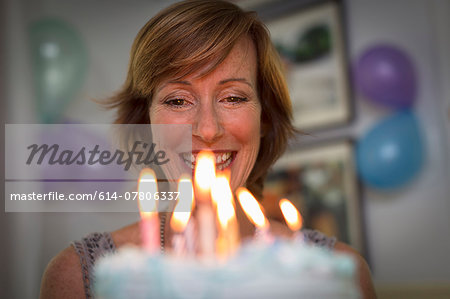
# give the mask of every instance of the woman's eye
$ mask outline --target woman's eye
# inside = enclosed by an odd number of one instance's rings
[[[178,98],[174,99],[171,99],[164,102],[164,104],[175,107],[181,107],[186,105],[189,103],[186,100]]]
[[[228,97],[224,99],[226,103],[230,103],[235,104],[245,102],[247,101],[247,98],[243,97],[230,96],[232,97]]]

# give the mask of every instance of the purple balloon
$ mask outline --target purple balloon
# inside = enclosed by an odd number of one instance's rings
[[[123,166],[112,163],[108,165],[101,165],[98,163],[90,165],[86,161],[81,165],[74,163],[70,165],[59,165],[58,163],[50,165],[49,160],[50,154],[47,154],[41,166],[41,177],[44,181],[43,188],[45,192],[55,191],[68,193],[71,192],[95,193],[95,191],[117,191],[121,190],[123,180],[126,179],[126,173]],[[42,139],[42,143],[51,146],[55,144],[59,146],[58,157],[65,150],[69,150],[73,152],[73,158],[80,151],[82,147],[85,147],[86,160],[89,156],[89,152],[95,145],[99,146],[99,151],[107,150],[112,151],[116,149],[111,145],[109,140],[95,132],[88,131],[89,127],[70,125],[68,120],[65,125],[53,126],[43,133]],[[99,159],[98,155],[94,158]]]
[[[414,68],[411,60],[407,54],[398,48],[388,45],[379,45],[366,50],[359,58],[355,67],[355,80],[358,90],[366,97],[374,102],[396,108],[404,108],[411,107],[416,97],[416,77]]]

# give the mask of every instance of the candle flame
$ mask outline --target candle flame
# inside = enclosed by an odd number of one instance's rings
[[[141,170],[138,182],[138,205],[141,218],[151,217],[153,213],[157,211],[157,203],[154,196],[158,191],[156,176],[153,170],[149,168],[145,168]],[[144,200],[140,200],[141,197]]]
[[[235,211],[233,203],[233,196],[227,176],[224,174],[219,174],[215,180],[211,190],[212,200],[217,208],[217,212],[219,223],[222,228],[226,228],[229,222],[236,217]]]
[[[178,186],[179,198],[174,210],[170,223],[172,229],[177,232],[182,232],[188,224],[194,204],[194,196],[192,182],[189,178],[182,176],[178,182]]]
[[[215,176],[215,157],[213,153],[209,151],[201,151],[198,155],[195,170],[195,183],[197,187],[204,191],[209,191],[213,183]]]
[[[215,250],[214,245],[214,241],[216,237],[216,231],[214,215],[211,202],[211,187],[215,178],[215,158],[213,153],[208,151],[203,151],[198,154],[194,177],[194,188],[196,206],[198,202],[198,206],[196,209],[196,214],[198,221],[198,231],[200,255],[206,259],[213,258]]]
[[[300,214],[293,204],[288,200],[286,199],[281,199],[279,203],[280,208],[285,219],[287,224],[292,231],[299,231],[302,226],[302,218]]]
[[[257,201],[249,191],[245,188],[240,187],[237,191],[237,194],[239,202],[248,218],[252,221],[253,224],[260,228],[267,228],[269,224],[263,212],[261,207]]]

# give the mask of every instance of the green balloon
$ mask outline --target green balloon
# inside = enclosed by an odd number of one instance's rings
[[[45,18],[31,24],[29,33],[30,37],[32,57],[32,66],[38,111],[42,121],[45,123],[54,123],[62,114],[64,110],[82,86],[85,76],[87,68],[87,52],[83,42],[80,36],[70,25],[63,21],[53,18]]]

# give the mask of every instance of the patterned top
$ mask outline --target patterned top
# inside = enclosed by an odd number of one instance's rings
[[[85,293],[87,298],[93,298],[92,293],[92,287],[94,279],[93,274],[93,268],[96,260],[105,255],[112,252],[116,252],[116,247],[113,241],[110,233],[104,232],[106,233],[93,233],[88,235],[81,240],[72,242],[72,246],[73,246],[80,260],[82,274]]]
[[[88,235],[81,240],[72,242],[72,245],[79,257],[82,271],[84,287],[86,298],[93,298],[93,293],[92,288],[95,278],[93,275],[93,268],[97,259],[109,253],[113,253],[116,251],[116,247],[113,241],[110,233],[106,232],[104,233],[93,233]],[[306,242],[316,244],[317,246],[324,247],[331,249],[334,247],[336,240],[335,236],[331,238],[316,230],[302,229],[303,235]],[[164,233],[161,229],[161,244],[164,244]],[[162,246],[161,251],[164,251]]]

